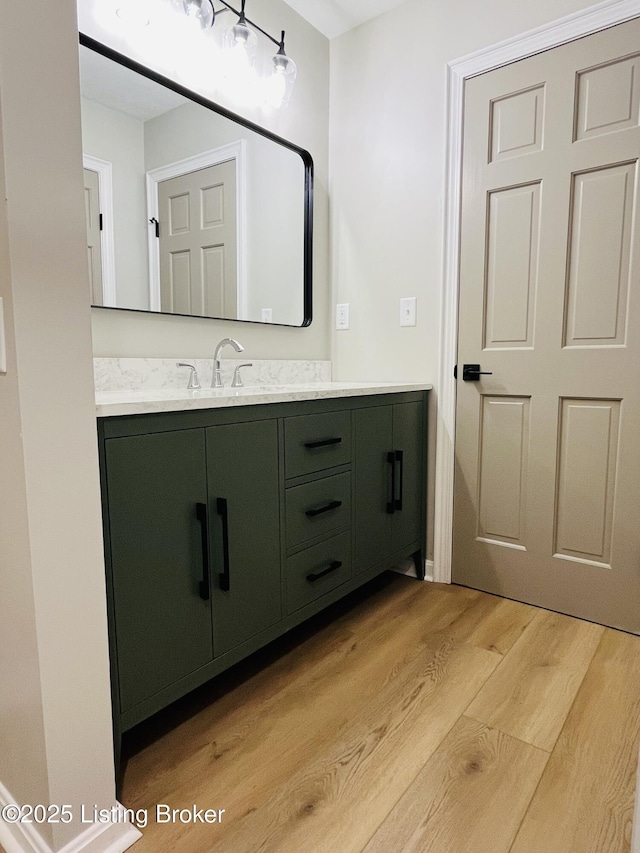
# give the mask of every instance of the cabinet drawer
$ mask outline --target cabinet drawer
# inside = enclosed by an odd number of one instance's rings
[[[289,548],[314,538],[328,534],[350,524],[351,518],[351,476],[348,471],[298,486],[294,486],[286,490],[286,541]]]
[[[286,418],[285,423],[285,472],[288,479],[350,462],[351,458],[351,424],[350,411],[340,411]]]
[[[286,601],[287,613],[291,613],[334,589],[351,578],[351,532],[345,532],[309,548],[289,558],[286,564]]]

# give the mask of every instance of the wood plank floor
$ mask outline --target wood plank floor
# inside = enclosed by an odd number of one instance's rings
[[[441,853],[613,853],[629,851],[640,729],[640,638],[461,587],[425,584],[397,575],[386,575],[255,655],[130,733],[125,742],[126,763],[122,800],[126,808],[147,810],[149,820],[135,853],[393,853],[406,851]],[[176,809],[225,809],[220,823],[157,823],[155,817],[158,802]]]

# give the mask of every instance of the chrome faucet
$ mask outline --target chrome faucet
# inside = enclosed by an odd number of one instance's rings
[[[218,344],[215,349],[212,381],[211,388],[224,388],[221,376],[220,363],[220,359],[221,351],[225,346],[230,345],[234,347],[235,351],[239,353],[244,351],[244,348],[237,340],[229,338],[223,338]]]

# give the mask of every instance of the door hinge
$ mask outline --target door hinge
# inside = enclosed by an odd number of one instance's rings
[[[101,212],[99,215],[99,230],[102,231],[103,229],[103,215]]]
[[[454,379],[457,379],[457,365],[458,364],[454,365],[453,373]]]
[[[155,228],[155,235],[158,239],[159,237],[159,221],[154,217],[149,220],[150,223],[154,224]]]

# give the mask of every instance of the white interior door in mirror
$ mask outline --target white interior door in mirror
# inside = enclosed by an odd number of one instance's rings
[[[161,310],[165,312],[206,316],[222,316],[234,320],[238,315],[236,200],[236,160],[228,161],[166,180],[158,183],[158,238]]]
[[[87,249],[89,273],[90,296],[93,305],[103,306],[101,236],[100,215],[99,180],[97,172],[90,169],[84,168],[84,184],[85,212],[87,235]]]

